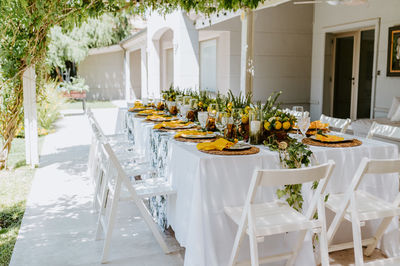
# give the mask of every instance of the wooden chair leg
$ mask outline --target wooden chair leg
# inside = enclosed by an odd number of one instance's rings
[[[95,234],[95,239],[98,240],[100,239],[104,232],[104,229],[102,223],[102,216],[106,213],[107,203],[107,202],[109,191],[108,189],[104,189],[101,198],[102,199],[98,217],[96,233]]]
[[[353,237],[354,247],[355,265],[358,266],[362,266],[364,265],[363,256],[362,246],[361,233],[361,227],[358,215],[354,192],[351,198],[351,211],[352,225]]]
[[[118,181],[117,179],[115,187],[115,192],[112,198],[111,207],[107,226],[105,230],[105,237],[102,254],[101,263],[103,263],[107,262],[111,240],[113,230],[116,217],[119,199],[121,187],[121,183],[119,179]]]
[[[241,243],[245,234],[245,229],[247,226],[247,216],[246,219],[244,223],[240,225],[239,224],[238,230],[235,237],[233,248],[231,253],[229,262],[228,266],[232,266],[236,264],[236,262],[238,255]]]
[[[301,230],[303,231],[299,231],[299,235],[294,247],[293,254],[288,260],[286,264],[286,266],[290,266],[294,265],[296,259],[298,254],[299,249],[302,247],[307,231],[308,230]]]
[[[391,222],[393,218],[394,217],[385,217],[379,226],[374,236],[375,239],[374,242],[367,246],[367,248],[364,253],[366,256],[370,256],[372,254],[381,238],[389,225]]]
[[[250,249],[251,265],[254,266],[259,266],[258,248],[256,236],[255,227],[255,214],[253,210],[253,206],[251,204],[250,207],[248,211],[248,227],[249,233]]]
[[[328,246],[326,222],[325,207],[323,195],[322,194],[318,202],[318,212],[319,220],[321,223],[320,243],[320,254],[321,262],[322,266],[328,266],[329,264],[329,255]]]

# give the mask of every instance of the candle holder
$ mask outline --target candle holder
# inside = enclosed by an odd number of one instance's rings
[[[262,144],[263,140],[263,118],[261,110],[255,109],[257,110],[252,110],[249,114],[249,138],[250,144],[256,145],[261,144]]]

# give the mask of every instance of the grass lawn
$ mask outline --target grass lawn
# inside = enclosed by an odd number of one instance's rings
[[[4,171],[0,171],[0,265],[3,266],[9,265],[12,253],[18,234],[25,209],[26,199],[29,193],[35,170],[25,165],[25,144],[23,138],[16,138],[13,142],[12,149],[9,156],[8,164],[9,170]],[[39,137],[39,148],[43,142],[43,137]]]
[[[112,108],[116,107],[112,102],[108,101],[86,101],[86,107],[89,108],[93,109],[98,108]],[[62,105],[61,109],[64,110],[77,109],[81,109],[82,111],[82,102],[80,101],[68,101]]]

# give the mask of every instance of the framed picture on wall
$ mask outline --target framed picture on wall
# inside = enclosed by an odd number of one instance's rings
[[[390,27],[389,29],[388,46],[388,53],[387,72],[387,76],[400,76],[400,25],[398,26]]]

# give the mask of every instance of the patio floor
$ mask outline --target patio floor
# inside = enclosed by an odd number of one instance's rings
[[[46,136],[40,159],[40,167],[37,169],[28,200],[26,210],[10,265],[14,266],[27,265],[34,266],[53,265],[99,265],[103,242],[94,240],[97,218],[97,214],[92,211],[92,201],[93,187],[91,181],[86,175],[87,163],[90,140],[90,131],[87,119],[84,115],[69,113],[64,118],[58,121],[56,133]],[[179,254],[171,255],[165,255],[142,219],[138,214],[136,207],[128,202],[124,202],[120,205],[117,226],[114,232],[108,265],[183,265],[183,260]],[[114,133],[117,109],[93,109],[95,115],[106,134]]]
[[[91,180],[86,176],[87,163],[90,140],[90,131],[87,119],[79,110],[67,110],[64,118],[58,121],[56,133],[46,136],[40,159],[40,167],[37,169],[28,200],[26,210],[10,265],[15,266],[25,265],[34,266],[53,265],[100,265],[100,259],[103,241],[94,241],[97,219],[97,215],[92,208],[92,200],[93,188]],[[146,266],[173,265],[183,265],[183,259],[181,254],[165,255],[151,234],[143,220],[138,214],[136,207],[128,202],[121,202],[119,210],[117,225],[114,231],[110,256],[108,265],[142,265]],[[112,134],[115,129],[118,112],[116,108],[93,109],[95,115],[106,134]],[[331,265],[353,265],[353,255],[352,250],[330,253]],[[383,258],[382,254],[377,249],[371,259]]]

